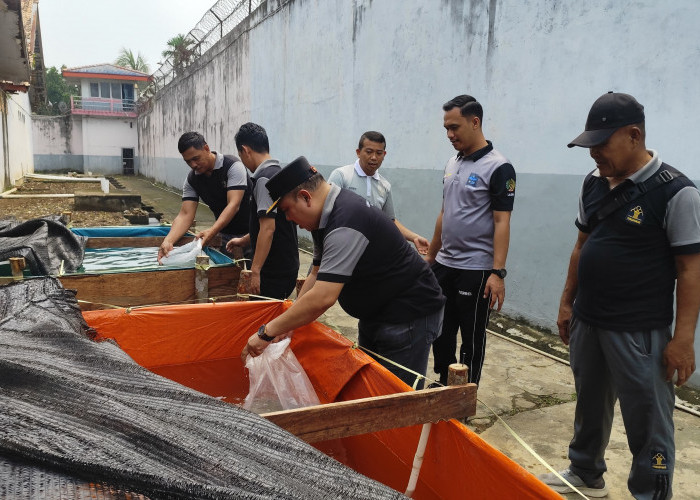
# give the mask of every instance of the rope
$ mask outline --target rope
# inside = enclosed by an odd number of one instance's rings
[[[76,299],[78,303],[90,304],[95,305],[99,305],[108,308],[119,309],[124,307],[122,306],[118,306],[110,304],[95,302],[78,299]]]
[[[206,271],[212,266],[209,262],[211,261],[207,260],[207,264],[203,264],[195,263],[194,268],[194,269],[199,270]]]
[[[90,304],[103,306],[107,308],[120,309],[126,309],[127,314],[128,313],[135,309],[168,305],[177,305],[195,303],[203,303],[203,299],[189,299],[181,301],[146,304],[131,306],[127,306],[110,304],[78,299],[78,303]],[[231,295],[223,295],[205,299],[213,304],[224,299],[239,298],[249,299],[251,297],[266,301],[275,302],[283,302],[284,300],[253,294],[242,294],[239,293]]]
[[[496,417],[496,418],[516,440],[527,451],[559,479],[584,499],[588,498],[580,491],[562,476],[548,463],[529,445],[492,409],[480,399],[477,397],[477,401],[487,409],[492,414]]]
[[[423,379],[432,383],[439,383],[432,379],[430,379],[426,376],[415,371],[390,359],[383,356],[370,350],[365,347],[361,346],[356,342],[354,342],[352,348],[355,349],[360,349],[368,353],[373,357],[380,359],[405,371],[415,376],[416,377],[412,387],[415,390],[420,380]]]

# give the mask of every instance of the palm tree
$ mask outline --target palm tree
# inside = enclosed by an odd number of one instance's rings
[[[114,63],[119,66],[128,68],[145,73],[150,73],[149,66],[140,52],[135,56],[131,49],[123,48]]]
[[[178,34],[167,41],[169,49],[162,51],[162,56],[166,58],[172,59],[172,64],[177,73],[190,63],[195,53],[194,49],[192,47],[196,42],[182,34]]]

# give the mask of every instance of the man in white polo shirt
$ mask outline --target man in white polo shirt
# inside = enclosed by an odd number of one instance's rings
[[[429,246],[428,240],[405,227],[396,219],[391,192],[391,185],[389,181],[379,174],[378,170],[386,155],[386,139],[380,132],[372,131],[367,131],[361,137],[356,151],[357,159],[354,164],[347,165],[334,170],[329,177],[328,182],[352,191],[361,196],[367,201],[367,205],[376,207],[383,211],[385,215],[393,221],[405,239],[414,244],[419,253],[425,255]]]

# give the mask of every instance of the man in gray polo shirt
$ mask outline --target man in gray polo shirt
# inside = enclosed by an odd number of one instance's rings
[[[419,253],[426,254],[429,246],[428,240],[405,227],[396,219],[394,209],[390,182],[379,174],[378,170],[386,155],[386,139],[380,132],[372,131],[367,131],[361,137],[356,151],[357,159],[354,164],[347,165],[334,170],[329,177],[328,182],[350,190],[366,199],[367,205],[376,207],[383,211],[394,223],[406,240],[414,244]]]
[[[443,181],[443,206],[436,222],[435,231],[426,259],[430,263],[446,298],[442,335],[433,343],[434,368],[442,384],[446,384],[449,364],[457,362],[455,355],[458,329],[462,339],[459,361],[469,366],[469,382],[479,383],[485,350],[485,332],[491,308],[495,306],[500,310],[505,296],[505,267],[510,235],[510,219],[515,193],[515,172],[510,162],[485,139],[482,129],[483,108],[472,96],[460,95],[444,104],[444,124],[448,138],[458,153],[446,163]]]

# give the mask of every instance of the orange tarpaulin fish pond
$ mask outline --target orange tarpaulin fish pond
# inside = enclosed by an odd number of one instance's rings
[[[193,389],[232,403],[241,403],[247,394],[249,381],[239,356],[248,338],[258,327],[282,313],[291,302],[255,302],[227,303],[149,307],[130,310],[120,309],[83,312],[86,322],[98,332],[99,337],[112,339],[141,366]],[[414,498],[428,500],[438,499],[499,498],[539,499],[560,497],[528,472],[488,444],[456,419],[432,425]],[[290,346],[308,375],[322,404],[397,393],[413,390],[335,331],[318,322],[296,329]],[[355,470],[400,491],[406,490],[422,426],[417,425],[312,444],[317,448]]]

